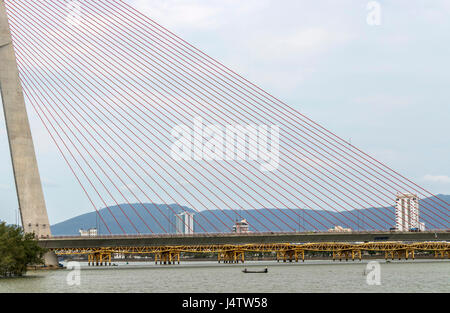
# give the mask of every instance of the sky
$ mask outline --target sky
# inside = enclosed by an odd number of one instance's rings
[[[450,154],[450,60],[450,1],[376,1],[380,9],[379,21],[371,19],[374,12],[368,1],[230,0],[127,0],[131,5],[195,46],[335,133],[435,194],[450,194],[450,165],[448,161]],[[33,136],[50,220],[52,224],[92,210],[72,175],[33,110],[28,108]],[[16,220],[17,202],[4,120],[1,113],[0,130],[0,218],[10,223]]]

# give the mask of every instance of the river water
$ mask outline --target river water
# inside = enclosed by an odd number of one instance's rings
[[[155,265],[151,263],[115,263],[119,266],[109,267],[88,267],[86,263],[81,263],[79,274],[79,284],[72,285],[68,282],[76,282],[77,273],[67,269],[48,271],[29,271],[25,277],[0,279],[0,292],[139,292],[196,292],[203,293],[216,292],[245,293],[250,292],[254,293],[277,292],[287,293],[308,292],[450,292],[450,260],[438,260],[392,261],[387,263],[383,260],[379,260],[380,285],[368,285],[367,280],[367,272],[373,282],[373,268],[367,268],[368,261],[356,262],[309,261],[302,263],[248,262],[244,264],[218,264],[214,262],[186,262],[179,265]],[[266,268],[270,271],[266,274],[243,274],[242,269],[257,270]]]

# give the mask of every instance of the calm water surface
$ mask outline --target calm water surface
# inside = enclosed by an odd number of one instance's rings
[[[366,282],[365,272],[367,261],[353,262],[308,261],[304,263],[290,264],[271,262],[248,262],[243,265],[218,264],[214,262],[186,262],[179,265],[163,266],[150,263],[120,263],[115,267],[87,267],[86,263],[81,264],[81,284],[77,286],[69,286],[66,279],[70,271],[65,269],[53,271],[30,271],[24,278],[0,279],[0,292],[202,292],[235,292],[239,293],[254,292],[281,292],[285,293],[298,292],[450,292],[450,262],[446,260],[424,261],[393,261],[388,263],[380,259],[381,273],[381,285],[370,286]],[[269,274],[245,274],[241,272],[243,268],[262,269],[267,266],[269,270]]]

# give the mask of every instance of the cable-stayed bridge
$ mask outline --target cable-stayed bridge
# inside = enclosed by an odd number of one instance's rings
[[[123,1],[104,0],[92,1],[7,1],[1,1],[0,81],[23,226],[26,231],[34,231],[44,244],[53,249],[87,247],[94,241],[84,238],[51,238],[51,234],[24,103],[32,108],[53,141],[109,237],[95,239],[97,248],[118,245],[130,235],[143,246],[152,238],[152,245],[193,243],[197,240],[206,244],[231,244],[249,244],[319,240],[310,234],[324,233],[322,238],[341,240],[343,235],[328,232],[337,226],[353,231],[345,241],[400,240],[448,240],[450,204],[346,141],[195,47]],[[411,195],[410,202],[420,201],[419,211],[400,215],[392,208],[403,194]],[[243,218],[247,221],[250,233],[232,236],[233,226]],[[408,232],[413,222],[428,230],[418,233]],[[408,225],[401,234],[388,231],[399,225]],[[184,235],[173,241],[172,232],[184,228]]]

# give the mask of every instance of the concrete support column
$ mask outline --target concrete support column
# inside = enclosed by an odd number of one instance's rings
[[[6,8],[4,0],[0,0],[0,91],[5,118],[12,163],[20,212],[22,225],[25,233],[30,233],[34,232],[37,238],[49,238],[51,235],[49,222],[39,173],[25,103],[9,26]],[[47,266],[58,266],[58,261],[56,256],[53,252],[49,252],[44,255],[44,261]]]
[[[34,232],[38,238],[48,238],[51,234],[37,163],[22,88],[17,66],[14,49],[12,43],[4,0],[0,0],[0,87],[7,130],[16,187],[17,192],[22,224],[25,232],[29,233]]]

